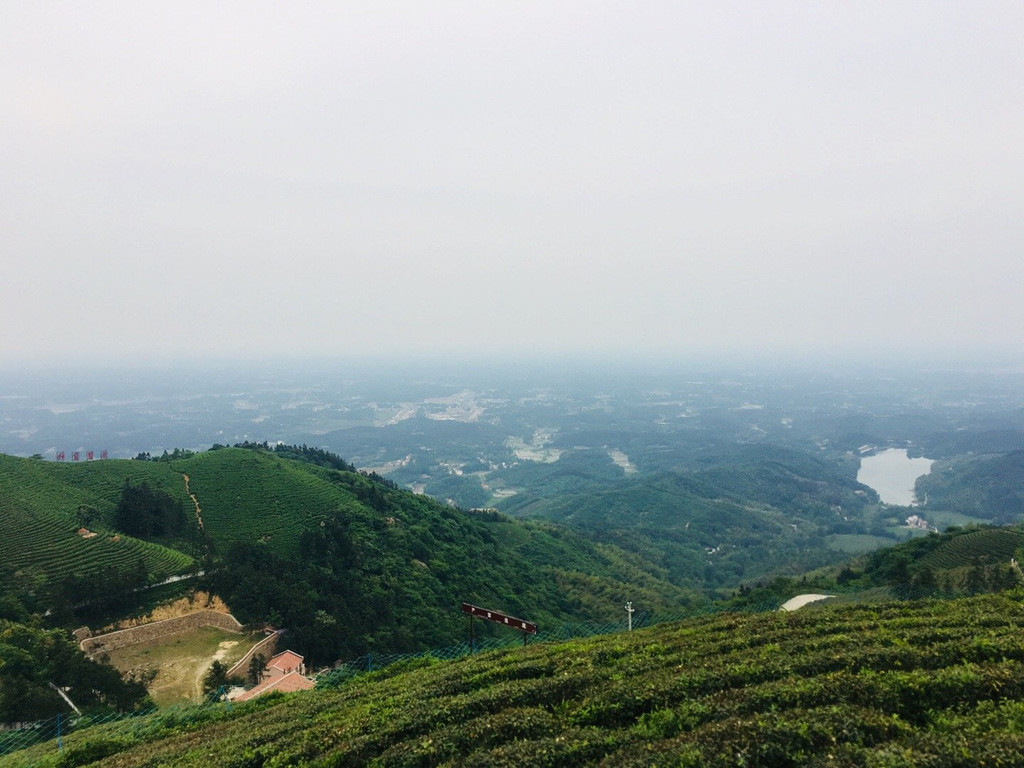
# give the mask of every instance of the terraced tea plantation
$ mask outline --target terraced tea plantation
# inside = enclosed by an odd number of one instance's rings
[[[1024,545],[1024,531],[1016,527],[1003,527],[971,531],[953,538],[942,544],[919,561],[917,568],[931,568],[937,570],[952,570],[982,563],[1008,563],[1018,548]]]
[[[484,765],[533,766],[609,765],[760,766],[813,765],[854,766],[1019,766],[1024,744],[1024,592],[957,600],[811,607],[798,612],[751,615],[727,614],[569,643],[540,645],[400,670],[393,668],[358,678],[337,689],[266,698],[249,704],[156,715],[66,735],[60,755],[52,743],[0,759],[0,766],[33,765],[180,766],[380,765],[385,766]]]
[[[74,464],[29,460],[0,454],[0,562],[14,570],[51,580],[68,575],[134,568],[141,559],[152,581],[187,570],[193,559],[181,551],[116,533],[113,527],[114,511],[124,482],[145,483],[178,501],[195,526],[197,501],[206,532],[218,546],[226,547],[231,540],[262,541],[276,553],[295,554],[301,533],[344,505],[356,503],[353,495],[314,468],[285,461],[270,454],[234,449],[226,449],[170,462],[108,460]],[[190,479],[191,498],[186,490],[185,475]],[[82,527],[90,530],[84,536],[78,532]]]
[[[129,476],[148,480],[153,473],[143,462],[95,462],[86,467],[28,460],[0,455],[0,562],[7,567],[43,579],[58,579],[64,575],[131,570],[141,561],[150,579],[155,582],[188,569],[192,562],[192,557],[179,551],[114,532],[107,524],[117,500],[120,485]],[[169,474],[169,469],[154,467],[163,474]],[[91,529],[79,534],[86,522]]]
[[[206,532],[218,545],[235,539],[265,543],[272,551],[286,555],[297,554],[299,539],[302,533],[353,498],[319,476],[312,467],[287,461],[269,453],[235,449],[222,449],[171,463],[180,474],[188,474],[190,488],[199,504]]]
[[[116,534],[113,513],[125,483],[146,484],[176,500],[188,517],[190,526],[198,526],[196,504],[206,533],[218,548],[225,549],[232,541],[261,542],[277,554],[296,555],[300,536],[325,518],[359,502],[348,488],[328,478],[338,476],[317,467],[284,460],[270,453],[236,449],[224,449],[173,461],[142,461],[108,460],[78,463],[60,463],[25,459],[0,454],[0,563],[18,570],[28,569],[41,578],[56,579],[71,573],[87,574],[107,568],[116,570],[135,566],[140,557],[153,581],[186,570],[193,559],[180,551],[185,542],[172,543],[173,549]],[[97,535],[85,538],[77,532],[84,527]]]

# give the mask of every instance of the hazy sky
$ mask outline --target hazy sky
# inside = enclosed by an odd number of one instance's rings
[[[1024,2],[1005,2],[387,2],[4,2],[0,6],[0,364],[13,365],[25,358],[387,353],[575,352],[804,351],[930,348],[1024,350]]]

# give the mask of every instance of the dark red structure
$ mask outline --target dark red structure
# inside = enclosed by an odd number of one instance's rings
[[[467,603],[462,603],[462,612],[466,613],[473,617],[483,618],[526,633],[535,635],[539,632],[536,624],[512,617],[497,611],[483,608]]]

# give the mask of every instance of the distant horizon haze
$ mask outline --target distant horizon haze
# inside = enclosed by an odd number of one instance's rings
[[[374,377],[393,371],[405,376],[484,375],[514,372],[521,377],[582,376],[604,373],[644,379],[663,375],[737,373],[756,375],[808,373],[877,376],[949,372],[1024,375],[1024,349],[942,350],[938,349],[832,350],[697,350],[670,352],[643,350],[599,350],[574,349],[558,351],[489,350],[475,354],[464,350],[453,351],[363,354],[355,353],[319,354],[279,353],[226,355],[222,353],[101,355],[74,353],[55,355],[7,355],[0,357],[0,383],[13,378],[38,379],[56,375],[100,379],[123,375],[189,374],[200,379],[205,376],[255,376],[292,378],[297,375],[340,375],[347,372]]]

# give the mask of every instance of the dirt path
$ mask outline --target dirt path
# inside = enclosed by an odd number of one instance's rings
[[[222,661],[230,649],[239,643],[236,641],[224,641],[219,643],[218,649],[213,656],[197,668],[194,683],[194,697],[196,701],[201,701],[203,696],[203,681],[215,661]]]
[[[203,522],[201,515],[201,509],[196,495],[191,492],[189,484],[190,480],[189,475],[183,473],[186,492],[189,497],[195,505],[195,511],[198,527],[201,533],[205,533]]]

